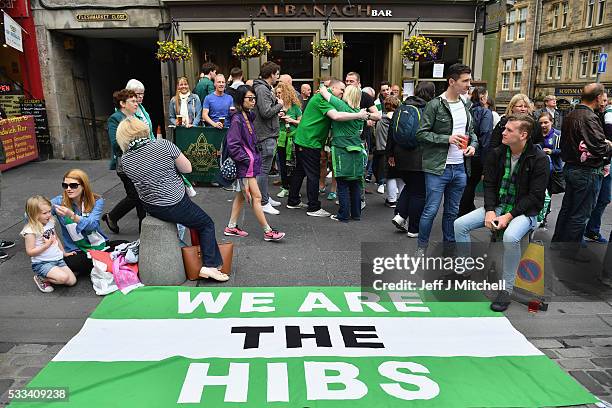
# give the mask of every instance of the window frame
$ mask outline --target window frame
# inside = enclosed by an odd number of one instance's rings
[[[597,75],[598,68],[600,55],[600,50],[598,49],[594,49],[590,51],[590,57],[591,71],[590,76],[592,77],[596,77]]]
[[[556,63],[555,70],[555,79],[559,80],[562,76],[563,70],[563,56],[562,54],[558,54],[555,59],[555,65]]]
[[[524,62],[524,58],[522,57],[518,57],[513,59],[513,69],[514,67],[512,78],[513,89],[516,90],[520,90],[521,88],[522,76],[522,71]],[[521,61],[520,68],[518,63],[519,59]],[[518,87],[517,84],[517,78],[518,80]]]
[[[552,30],[557,30],[559,27],[559,19],[561,7],[561,3],[556,3],[552,5]]]
[[[515,39],[516,34],[515,32],[515,28],[516,14],[517,10],[516,9],[512,9],[507,12],[506,21],[506,42],[513,42]]]
[[[503,91],[507,91],[511,89],[510,86],[512,71],[512,63],[513,59],[511,58],[507,58],[509,59],[503,59],[502,62],[501,83]],[[509,61],[510,63],[509,68],[507,62]]]
[[[555,68],[555,57],[552,55],[548,55],[547,62],[546,79],[553,79],[553,76]]]
[[[589,28],[592,27],[593,23],[593,19],[595,14],[595,4],[596,0],[587,0],[586,2],[585,23],[585,28]]]
[[[589,51],[580,51],[579,56],[579,61],[580,67],[578,73],[579,78],[587,78],[589,59]]]
[[[562,14],[561,21],[562,19],[561,28],[567,28],[567,24],[569,13],[569,4],[567,1],[562,3]]]
[[[525,40],[527,31],[526,29],[527,25],[528,13],[528,7],[523,7],[519,9],[518,10],[518,18],[516,24],[516,39],[519,40]],[[520,36],[521,32],[521,27],[524,27],[523,37]],[[525,11],[524,21],[521,15],[524,9]]]
[[[573,79],[573,73],[574,55],[574,51],[570,51],[568,54],[568,62],[567,75],[567,79],[569,80]]]
[[[605,12],[606,0],[597,0],[597,8],[596,19],[595,24],[596,26],[603,25],[605,17]]]

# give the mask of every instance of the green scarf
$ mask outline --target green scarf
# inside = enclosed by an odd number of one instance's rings
[[[507,147],[506,152],[505,168],[499,192],[501,211],[501,215],[507,214],[513,210],[516,199],[516,186],[518,173],[523,160],[523,155],[522,153],[513,171],[511,174],[511,149]]]
[[[130,142],[128,146],[128,151],[134,151],[148,144],[152,141],[150,138],[146,137],[145,138],[141,138],[135,139]]]

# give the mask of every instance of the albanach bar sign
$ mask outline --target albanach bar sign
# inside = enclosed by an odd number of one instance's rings
[[[324,5],[318,4],[300,5],[287,4],[283,5],[261,5],[255,17],[341,17],[345,18],[356,17],[393,17],[392,9],[378,9],[374,8],[370,5]]]

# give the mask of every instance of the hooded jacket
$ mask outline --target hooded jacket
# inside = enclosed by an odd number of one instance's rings
[[[247,113],[253,133],[250,132],[242,112],[236,111],[231,117],[230,127],[229,127],[226,138],[226,143],[229,155],[235,162],[237,174],[237,178],[255,177],[261,173],[261,159],[256,147],[257,139],[257,133],[254,129],[253,120],[255,116],[253,112]]]
[[[257,98],[254,111],[255,115],[255,132],[257,135],[257,142],[260,143],[264,140],[271,138],[278,139],[279,131],[279,121],[278,114],[283,106],[278,101],[271,86],[264,79],[255,79],[253,86]]]

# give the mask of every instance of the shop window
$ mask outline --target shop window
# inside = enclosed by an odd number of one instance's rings
[[[587,76],[588,64],[589,55],[587,51],[582,51],[584,52],[580,52],[580,70],[579,74],[580,78],[584,78]]]
[[[597,74],[599,61],[599,51],[597,50],[591,50],[591,71],[590,75],[594,78]]]
[[[605,9],[605,0],[599,0],[598,3],[597,16],[597,20],[596,24],[598,25],[602,25],[604,21]]]
[[[585,27],[591,27],[593,22],[594,9],[595,5],[595,0],[587,0],[587,7],[586,12]]]
[[[301,41],[301,37],[287,36],[285,37],[284,38],[284,51],[301,51],[301,47],[302,43]]]
[[[313,57],[311,53],[312,49],[311,43],[314,39],[314,35],[293,35],[289,36],[277,35],[268,35],[267,38],[271,45],[271,50],[267,55],[269,61],[273,61],[281,67],[281,73],[285,73],[291,75],[295,86],[305,82],[312,83],[314,79],[313,76]]]

